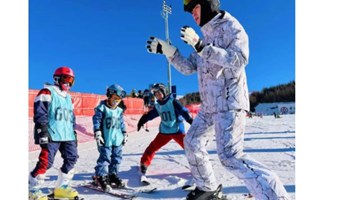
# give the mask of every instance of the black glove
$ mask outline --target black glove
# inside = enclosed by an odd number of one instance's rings
[[[74,129],[75,140],[76,144],[76,146],[78,146],[77,133]]]
[[[137,131],[139,131],[143,125],[144,124],[142,124],[139,122],[138,121],[137,127]]]
[[[137,131],[139,131],[143,125],[147,122],[147,121],[146,117],[147,119],[146,115],[142,115],[142,116],[139,121],[137,125]]]
[[[35,144],[39,144],[42,145],[47,144],[49,143],[49,139],[48,126],[46,125],[36,125],[34,129],[36,130],[34,132]]]
[[[186,121],[191,125],[193,121],[193,119],[191,118],[188,120]]]

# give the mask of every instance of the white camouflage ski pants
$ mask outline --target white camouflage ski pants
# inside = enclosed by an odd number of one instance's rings
[[[210,114],[201,110],[193,122],[184,139],[185,151],[190,167],[194,181],[199,189],[206,191],[214,191],[218,186],[206,148],[209,142],[213,140],[214,128],[216,138],[217,154],[223,166],[240,179],[243,180],[250,192],[255,196],[256,200],[286,200],[290,199],[282,183],[276,174],[260,163],[251,158],[243,152],[244,131],[246,120],[245,111],[227,111]]]

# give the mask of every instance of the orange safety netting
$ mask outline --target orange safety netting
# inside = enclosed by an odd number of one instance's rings
[[[106,96],[104,95],[90,94],[86,93],[70,92],[70,94],[73,100],[74,107],[74,111],[76,116],[92,116],[94,113],[94,108],[98,105],[100,101],[106,99]],[[144,113],[143,104],[143,99],[137,98],[132,98],[128,97],[123,99],[124,102],[127,107],[125,114],[142,114]],[[38,90],[29,90],[29,118],[33,117],[33,113],[34,99],[38,93],[40,91]]]
[[[86,93],[70,92],[70,94],[73,100],[74,110],[76,117],[76,130],[78,134],[78,143],[85,142],[94,140],[92,126],[92,122],[91,118],[94,114],[94,108],[98,105],[100,101],[106,99],[105,95],[90,94]],[[127,109],[124,116],[127,132],[131,132],[136,131],[137,123],[139,119],[144,113],[144,108],[143,99],[137,98],[132,98],[128,97],[123,99]],[[34,100],[40,90],[29,90],[29,151],[34,151],[40,149],[39,145],[35,145],[34,142],[33,130],[34,126],[33,120],[34,108]],[[156,126],[159,124],[159,120],[154,120],[154,122],[149,124],[151,128],[151,126]]]

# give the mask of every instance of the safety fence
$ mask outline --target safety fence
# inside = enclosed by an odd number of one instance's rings
[[[105,95],[92,94],[86,93],[70,92],[70,94],[73,100],[74,108],[74,112],[76,116],[92,116],[94,113],[94,108],[98,105],[100,101],[106,99]],[[130,114],[135,115],[144,113],[143,104],[143,99],[137,98],[132,98],[128,97],[123,99],[124,102],[127,107],[125,114]],[[29,117],[32,118],[33,116],[33,110],[34,100],[39,91],[40,90],[29,90]]]

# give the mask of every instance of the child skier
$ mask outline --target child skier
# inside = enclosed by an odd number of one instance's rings
[[[103,190],[108,191],[113,187],[124,187],[124,183],[122,181],[118,176],[119,169],[119,165],[122,160],[122,149],[123,145],[127,142],[127,135],[124,122],[123,113],[123,109],[118,106],[122,99],[126,94],[122,87],[117,84],[113,84],[108,88],[106,93],[107,99],[100,102],[100,103],[95,109],[95,113],[93,117],[94,135],[98,146],[99,156],[95,170],[94,182],[100,186]],[[108,166],[108,172],[106,169]]]
[[[54,193],[55,197],[60,198],[74,198],[78,196],[78,192],[68,185],[74,174],[74,167],[77,161],[78,157],[76,137],[75,126],[75,116],[73,110],[73,104],[70,96],[68,92],[74,84],[75,76],[71,68],[64,66],[63,67],[57,68],[53,76],[54,80],[54,85],[49,84],[40,90],[34,101],[34,136],[35,144],[39,144],[41,148],[41,152],[38,159],[36,166],[29,174],[29,199],[36,200],[48,200],[48,197],[42,193],[40,189],[44,181],[46,171],[52,167],[56,153],[60,151],[64,163],[60,169],[57,184]]]
[[[169,142],[173,139],[184,149],[183,139],[185,135],[184,126],[182,116],[190,125],[193,120],[188,112],[173,96],[169,94],[167,96],[166,88],[163,84],[157,83],[152,86],[151,91],[155,96],[157,100],[155,103],[154,108],[147,113],[142,116],[139,121],[137,127],[137,132],[147,122],[159,116],[161,117],[161,121],[159,129],[159,132],[153,141],[149,145],[146,149],[141,158],[140,165],[140,172],[145,176],[147,169],[151,163],[153,158],[158,150]]]

